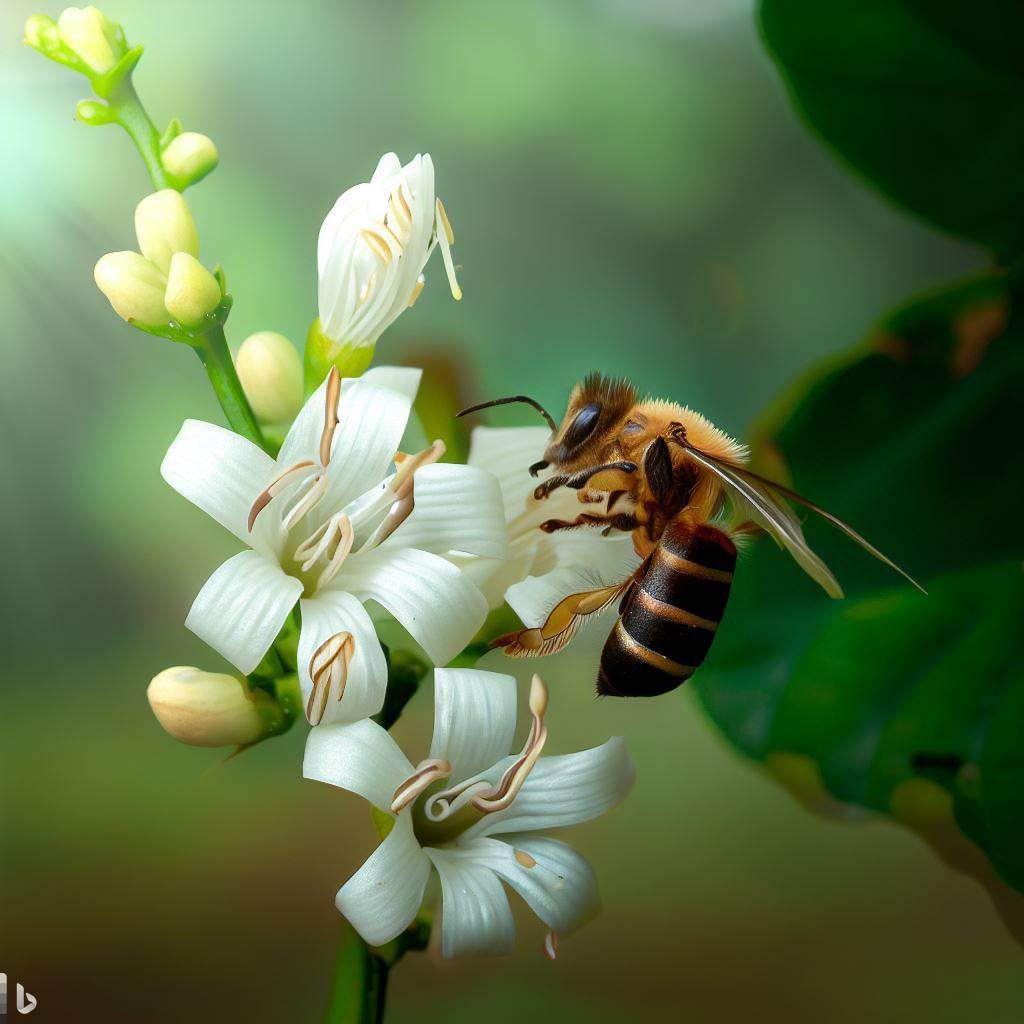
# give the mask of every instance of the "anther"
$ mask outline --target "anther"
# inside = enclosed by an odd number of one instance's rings
[[[327,381],[325,401],[324,424],[319,447],[320,464],[326,468],[330,462],[332,445],[334,434],[339,421],[338,410],[341,382],[340,374],[336,366],[332,366]]]
[[[349,669],[355,650],[355,643],[351,633],[343,631],[333,635],[318,647],[310,659],[308,667],[312,687],[306,707],[306,715],[311,725],[319,725],[323,718],[331,691],[336,689],[338,702],[343,698]]]
[[[316,464],[311,460],[305,460],[297,463],[279,475],[256,499],[250,509],[248,520],[248,530],[251,534],[254,527],[256,519],[272,500],[276,496],[286,487],[309,474]]]
[[[447,778],[451,772],[451,763],[443,759],[426,759],[418,764],[413,774],[399,785],[395,790],[390,807],[392,813],[397,814],[416,800],[434,782]]]
[[[462,297],[462,291],[457,280],[450,247],[454,242],[454,235],[442,202],[438,197],[435,202],[435,235],[442,251],[442,255],[453,298],[458,302]]]

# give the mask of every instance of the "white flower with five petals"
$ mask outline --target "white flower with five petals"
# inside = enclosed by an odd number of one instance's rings
[[[209,423],[187,420],[160,467],[166,481],[250,547],[216,569],[193,603],[185,624],[244,673],[250,673],[265,655],[297,603],[301,612],[298,671],[310,721],[361,719],[381,709],[387,680],[386,660],[364,601],[376,602],[401,623],[436,665],[453,658],[481,626],[488,609],[479,589],[445,556],[453,552],[501,558],[506,537],[497,482],[487,473],[467,466],[437,463],[443,444],[409,457],[398,452],[421,371],[379,367],[356,379],[340,380],[335,370],[309,399],[291,427],[276,460],[243,437]]]
[[[434,167],[430,154],[418,155],[403,167],[395,153],[384,154],[370,181],[355,185],[342,194],[322,224],[318,241],[319,310],[322,333],[333,342],[353,346],[373,345],[384,330],[416,300],[425,283],[422,272],[435,246],[440,246],[453,297],[461,299],[450,249],[454,236],[442,202],[435,194]]]
[[[433,871],[440,877],[443,956],[508,953],[515,943],[513,918],[503,883],[513,887],[550,930],[544,948],[553,957],[558,936],[576,929],[598,910],[597,884],[588,861],[566,844],[536,833],[589,821],[616,805],[628,794],[636,774],[624,741],[617,737],[596,748],[568,755],[539,757],[548,735],[544,720],[548,692],[536,676],[530,694],[531,730],[520,754],[508,756],[516,720],[516,685],[511,676],[469,669],[436,670],[434,730],[428,757],[413,766],[387,731],[370,720],[344,725],[328,725],[312,731],[306,745],[304,776],[355,792],[394,820],[381,845],[338,892],[335,904],[368,943],[378,945],[398,936],[416,918]]]

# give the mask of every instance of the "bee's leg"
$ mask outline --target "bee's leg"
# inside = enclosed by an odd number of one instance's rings
[[[560,520],[556,519],[548,520],[540,524],[540,528],[543,532],[550,533],[582,527],[606,527],[627,532],[636,529],[640,524],[633,514],[623,513],[609,516],[583,513],[574,520]]]
[[[566,480],[565,485],[573,489],[580,490],[596,476],[601,473],[612,472],[629,475],[637,471],[637,464],[631,461],[621,460],[589,468],[577,473]],[[596,486],[596,490],[608,490],[608,487]]]
[[[534,491],[534,497],[538,500],[542,500],[548,497],[551,492],[563,486],[567,486],[576,490],[580,490],[597,475],[602,473],[625,474],[636,473],[638,466],[633,462],[622,460],[587,468],[572,475],[557,475],[542,482]],[[614,479],[595,488],[602,491],[612,489],[611,484],[622,483],[621,479]]]
[[[570,479],[568,475],[556,475],[545,480],[535,488],[533,495],[536,500],[543,500],[547,498],[551,492],[561,487]]]

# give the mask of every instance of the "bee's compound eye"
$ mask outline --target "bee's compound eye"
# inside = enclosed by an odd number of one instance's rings
[[[563,439],[563,444],[568,448],[573,448],[582,443],[592,434],[597,425],[602,409],[601,403],[590,403],[582,408],[568,428]]]

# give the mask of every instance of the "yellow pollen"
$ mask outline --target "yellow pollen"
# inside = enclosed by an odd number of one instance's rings
[[[531,869],[537,865],[537,860],[528,853],[518,849],[514,851],[515,859],[521,866],[527,869]]]

